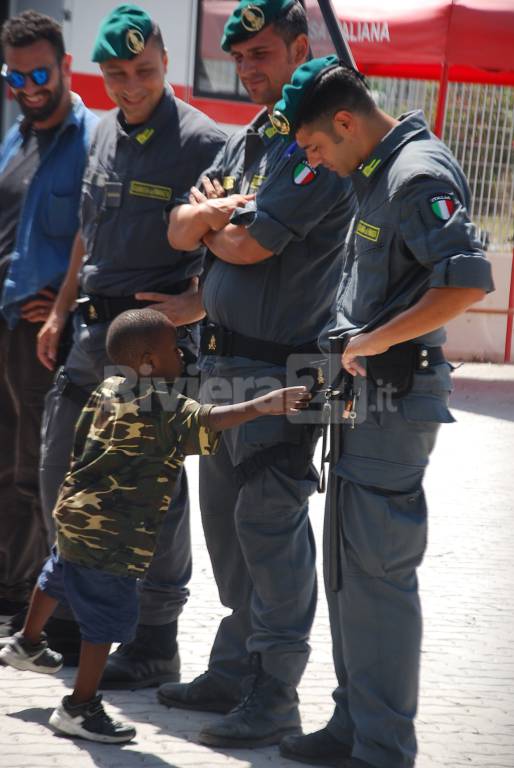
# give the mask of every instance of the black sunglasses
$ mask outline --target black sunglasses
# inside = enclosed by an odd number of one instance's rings
[[[49,82],[51,74],[50,68],[44,67],[35,68],[27,73],[14,70],[10,71],[5,63],[2,65],[1,75],[13,89],[19,89],[25,87],[26,79],[28,76],[36,86],[44,86]]]

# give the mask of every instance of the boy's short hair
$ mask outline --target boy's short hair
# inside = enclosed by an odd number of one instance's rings
[[[54,19],[49,16],[33,10],[27,10],[18,15],[11,18],[4,22],[1,33],[1,43],[3,51],[7,46],[15,48],[26,47],[42,40],[48,41],[55,50],[57,59],[60,63],[66,53],[61,25]]]
[[[106,350],[111,361],[117,365],[137,368],[144,354],[153,350],[158,346],[162,338],[163,331],[171,329],[175,332],[175,326],[165,315],[151,308],[127,310],[116,317],[109,326],[106,341]]]

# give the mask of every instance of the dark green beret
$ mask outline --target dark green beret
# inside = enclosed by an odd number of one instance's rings
[[[129,60],[140,54],[144,50],[146,41],[152,32],[153,28],[153,22],[149,15],[142,9],[135,5],[125,4],[117,7],[107,16],[103,19],[93,48],[92,61],[100,63],[114,58]]]
[[[259,32],[270,23],[283,16],[297,0],[241,0],[225,24],[221,47],[224,51],[229,52],[232,44],[248,39]]]
[[[282,92],[282,99],[276,103],[270,119],[277,132],[287,137],[293,129],[301,106],[323,74],[327,71],[341,65],[338,56],[330,55],[322,58],[313,59],[299,66],[294,72],[290,83],[284,86]]]

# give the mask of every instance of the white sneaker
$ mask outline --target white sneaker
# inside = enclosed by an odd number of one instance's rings
[[[53,674],[59,671],[62,667],[62,655],[49,648],[46,640],[42,639],[36,644],[29,643],[19,631],[10,638],[8,643],[3,646],[0,651],[0,662],[7,665],[23,671],[32,671],[47,674]]]
[[[123,743],[131,741],[136,735],[136,728],[115,721],[106,713],[101,702],[103,696],[99,694],[93,699],[86,703],[75,705],[70,703],[71,696],[65,696],[60,704],[51,715],[49,722],[50,726],[58,733],[70,736],[76,736],[93,741],[105,743]]]

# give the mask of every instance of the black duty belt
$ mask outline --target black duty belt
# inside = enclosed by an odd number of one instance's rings
[[[387,351],[381,354],[367,357],[367,376],[379,387],[391,387],[392,397],[397,398],[405,396],[412,388],[414,373],[426,371],[432,367],[446,361],[442,347],[431,347],[411,341],[407,341],[390,347]]]
[[[153,302],[137,300],[133,295],[113,297],[96,294],[82,294],[77,302],[79,311],[85,324],[88,325],[109,322],[123,312],[132,309],[139,309],[150,306]],[[188,287],[190,283],[190,279],[180,281],[165,289],[159,289],[159,293],[174,295],[184,292]]]
[[[226,356],[238,356],[282,366],[286,365],[290,355],[320,355],[319,348],[315,340],[299,346],[286,345],[243,335],[226,329],[210,322],[203,328],[201,337],[200,350],[203,355]]]

